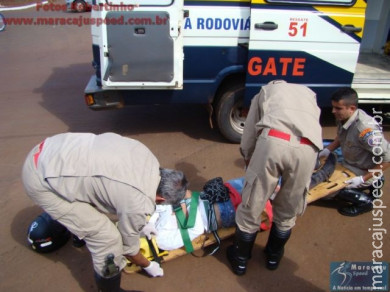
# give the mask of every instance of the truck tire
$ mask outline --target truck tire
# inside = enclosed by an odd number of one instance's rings
[[[216,108],[216,122],[219,130],[224,137],[228,140],[233,143],[240,143],[243,131],[246,118],[242,113],[242,106],[244,95],[245,89],[244,85],[236,85],[228,88],[222,92],[218,101]]]

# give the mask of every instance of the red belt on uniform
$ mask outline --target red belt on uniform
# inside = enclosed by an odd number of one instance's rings
[[[37,167],[39,155],[40,155],[45,141],[42,141],[39,145],[38,151],[33,155],[34,163],[35,167]]]
[[[290,141],[291,135],[287,133],[280,131],[279,131],[275,129],[270,129],[268,133],[268,136],[270,136],[278,138],[285,140]],[[311,145],[313,145],[313,143],[308,139],[304,137],[301,137],[300,140],[300,144]]]

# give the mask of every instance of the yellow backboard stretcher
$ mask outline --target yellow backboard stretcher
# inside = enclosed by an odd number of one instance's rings
[[[315,187],[311,189],[307,195],[307,205],[317,200],[327,196],[345,187],[346,186],[345,181],[354,177],[355,174],[338,163],[337,162],[335,170],[328,181],[319,184]],[[161,262],[166,262],[176,258],[187,254],[184,247],[169,251],[159,251],[155,240],[152,241],[158,254],[162,260]],[[195,251],[202,249],[202,247],[206,247],[216,243],[216,241],[212,233],[205,233],[196,238],[191,242]],[[223,228],[218,230],[218,234],[221,240],[231,237],[235,231],[235,226],[230,228]],[[141,251],[145,257],[150,260],[154,259],[145,239],[141,239]],[[128,265],[124,268],[124,272],[130,274],[135,272],[139,272],[142,269],[128,261]]]

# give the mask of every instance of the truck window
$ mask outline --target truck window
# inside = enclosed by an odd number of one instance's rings
[[[357,1],[355,0],[267,0],[267,2],[272,3],[285,3],[292,4],[292,3],[296,4],[309,5],[307,4],[314,5],[334,5],[341,6],[339,5],[346,6],[351,6]]]

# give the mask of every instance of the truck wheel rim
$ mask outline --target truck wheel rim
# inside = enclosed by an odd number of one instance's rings
[[[237,132],[242,134],[243,132],[245,121],[246,119],[247,118],[242,116],[241,105],[242,104],[238,103],[233,106],[230,116],[230,123],[233,129]]]

